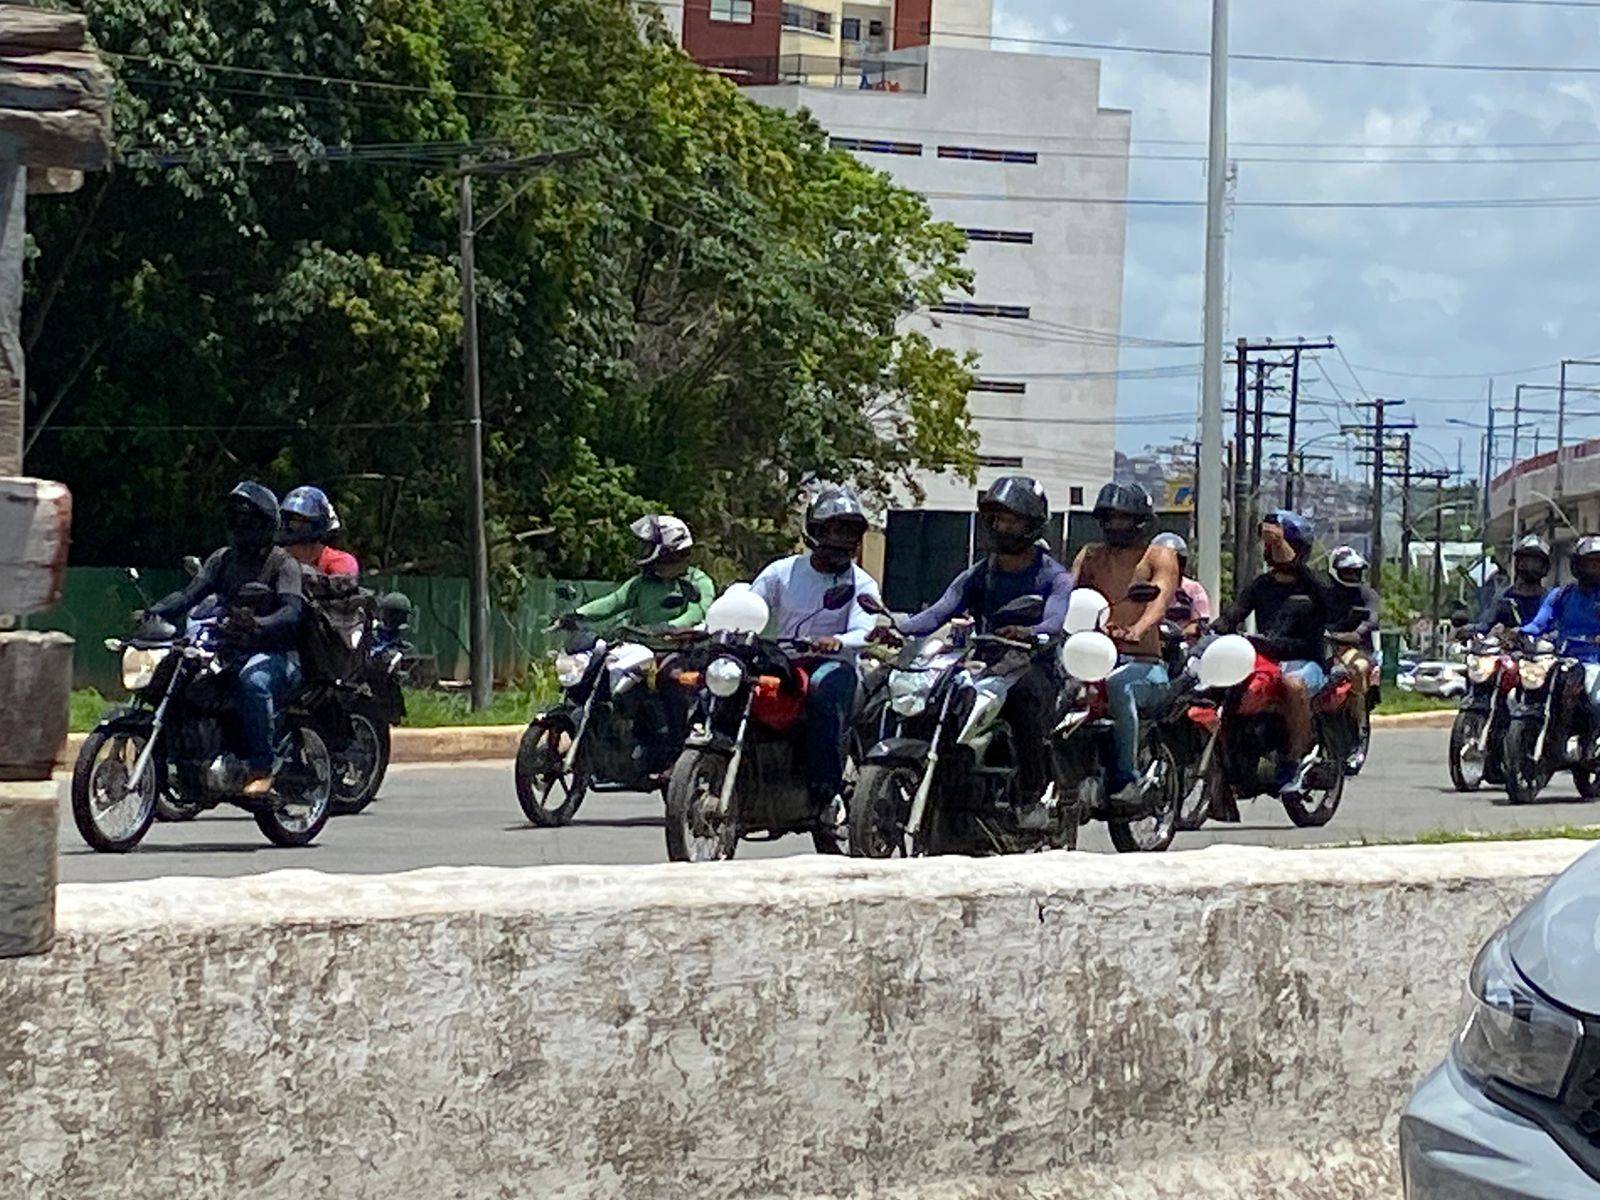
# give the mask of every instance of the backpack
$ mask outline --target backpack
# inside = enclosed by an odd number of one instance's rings
[[[330,576],[308,568],[303,579],[307,611],[300,628],[299,647],[303,666],[309,677],[322,683],[354,679],[360,674],[369,652],[375,622],[376,600],[372,593],[361,588],[352,576]]]

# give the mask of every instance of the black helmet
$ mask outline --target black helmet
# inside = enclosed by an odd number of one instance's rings
[[[1518,541],[1513,551],[1513,559],[1526,555],[1537,556],[1543,559],[1548,567],[1551,554],[1550,546],[1544,539],[1535,534],[1528,534]]]
[[[323,543],[342,527],[330,500],[321,489],[309,485],[294,489],[286,495],[281,506],[282,530],[278,537],[279,543],[285,545]]]
[[[843,523],[854,529],[854,540],[859,542],[870,528],[870,523],[860,502],[852,490],[846,487],[829,485],[808,506],[805,518],[804,540],[807,546],[814,549],[821,543],[823,527],[830,523]]]
[[[991,540],[1001,553],[1018,553],[1037,541],[1043,533],[1050,516],[1048,497],[1042,485],[1032,477],[1013,475],[996,479],[978,500],[978,511],[984,518],[992,518],[996,513],[1007,512],[1021,518],[1024,524],[1020,532],[1007,535],[999,535],[988,521]]]
[[[380,625],[391,630],[401,630],[410,620],[412,613],[412,605],[407,595],[397,591],[388,593],[379,598],[376,605],[376,614]]]
[[[1153,502],[1147,491],[1140,485],[1111,482],[1103,486],[1097,496],[1092,515],[1102,526],[1106,542],[1114,546],[1131,546],[1138,542],[1146,529],[1154,522]],[[1134,523],[1130,528],[1109,529],[1104,527],[1111,518],[1119,515],[1132,517]]]
[[[225,508],[226,526],[230,545],[242,549],[260,549],[270,546],[278,529],[279,519],[279,506],[275,496],[271,490],[255,482],[242,481],[229,494]]]

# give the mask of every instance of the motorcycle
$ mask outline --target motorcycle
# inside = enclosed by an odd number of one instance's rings
[[[1045,655],[1056,652],[1057,639],[1017,640],[993,634],[962,635],[915,639],[904,646],[888,677],[888,705],[895,718],[893,732],[869,749],[850,808],[850,848],[853,856],[880,858],[947,853],[982,855],[1076,848],[1079,813],[1047,787],[1044,796],[1024,794],[1020,787],[1018,746],[1003,710],[1012,686]],[[993,618],[993,627],[1030,626],[1042,619],[1043,599],[1024,596],[1001,609]],[[885,620],[892,621],[879,605],[868,605]]]
[[[805,639],[769,639],[763,636],[769,615],[766,604],[746,587],[735,587],[714,602],[707,614],[708,642],[702,648],[704,669],[685,673],[685,684],[697,689],[697,705],[689,736],[671,772],[664,799],[667,854],[672,861],[715,861],[732,859],[741,840],[772,840],[788,834],[809,834],[818,854],[844,854],[847,848],[846,814],[860,753],[862,730],[874,726],[874,703],[859,685],[847,748],[843,808],[822,806],[813,797],[807,783],[804,733],[806,702],[812,672],[825,663],[842,659],[821,653]],[[840,611],[855,600],[854,584],[846,583],[827,590],[821,611]]]
[[[1586,799],[1600,798],[1600,750],[1597,746],[1597,731],[1588,698],[1586,675],[1591,668],[1568,653],[1574,646],[1596,644],[1586,639],[1568,639],[1558,652],[1555,642],[1541,638],[1527,646],[1519,664],[1517,688],[1512,694],[1503,757],[1508,803],[1518,805],[1534,803],[1558,770],[1570,770],[1578,792]]]
[[[704,636],[690,630],[667,635],[654,631],[621,628],[615,641],[581,628],[569,616],[556,624],[570,634],[564,651],[555,655],[554,666],[563,697],[557,706],[534,717],[521,739],[515,766],[515,786],[520,808],[531,823],[546,828],[569,824],[589,792],[652,791],[664,789],[667,776],[682,747],[671,731],[657,687],[679,688],[681,676],[661,670],[670,655]],[[662,602],[666,611],[682,611],[688,604],[683,596],[669,596]]]
[[[1217,734],[1201,768],[1208,794],[1207,811],[1225,820],[1238,820],[1237,801],[1263,795],[1278,796],[1292,822],[1299,827],[1322,827],[1331,820],[1341,803],[1350,757],[1359,746],[1360,730],[1351,710],[1352,681],[1345,667],[1335,666],[1326,685],[1312,700],[1313,746],[1303,794],[1283,794],[1280,781],[1300,768],[1287,754],[1288,732],[1283,713],[1287,685],[1272,638],[1229,635],[1211,643],[1200,660],[1200,683],[1220,694]]]
[[[70,789],[73,820],[86,843],[97,852],[118,853],[132,850],[146,835],[154,819],[158,799],[165,797],[201,811],[231,803],[251,813],[263,835],[279,846],[304,846],[314,841],[328,819],[333,792],[331,758],[302,697],[292,697],[280,707],[274,738],[274,790],[263,798],[245,798],[241,793],[249,772],[235,751],[239,731],[234,699],[238,657],[222,647],[221,624],[234,613],[191,619],[185,632],[160,619],[146,619],[131,638],[106,640],[107,648],[121,655],[123,682],[133,702],[106,715],[85,740],[75,763]],[[261,584],[242,588],[239,599],[247,608],[263,602],[269,594]]]
[[[1507,736],[1512,699],[1519,682],[1519,661],[1500,637],[1492,633],[1473,638],[1468,644],[1466,656],[1468,687],[1452,726],[1448,751],[1449,775],[1457,792],[1475,792],[1484,784],[1499,786],[1506,782],[1501,752]]]
[[[1096,594],[1079,608],[1088,614],[1087,624],[1069,615],[1070,636],[1061,653],[1069,681],[1063,695],[1064,715],[1052,733],[1051,746],[1056,792],[1070,798],[1082,821],[1104,820],[1114,847],[1121,853],[1166,851],[1179,828],[1185,797],[1198,791],[1192,766],[1199,756],[1191,748],[1192,737],[1180,715],[1186,712],[1181,666],[1174,675],[1171,668],[1187,661],[1183,630],[1170,619],[1161,624],[1163,656],[1176,683],[1148,713],[1140,712],[1136,756],[1138,802],[1117,804],[1108,793],[1106,779],[1116,764],[1115,730],[1106,683],[1119,664],[1116,644],[1099,629],[1109,606]],[[1128,600],[1147,604],[1160,594],[1157,585],[1138,582],[1128,589]]]

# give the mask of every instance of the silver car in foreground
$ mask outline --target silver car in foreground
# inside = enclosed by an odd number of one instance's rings
[[[1586,854],[1484,946],[1471,970],[1462,1026],[1445,1061],[1419,1085],[1402,1119],[1400,1138],[1406,1200],[1600,1200],[1600,850]]]

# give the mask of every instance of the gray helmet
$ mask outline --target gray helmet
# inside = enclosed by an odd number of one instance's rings
[[[228,495],[225,507],[226,526],[230,544],[241,549],[261,549],[272,544],[278,530],[280,514],[277,498],[271,490],[255,482],[243,481],[236,485]]]
[[[1518,541],[1513,550],[1513,560],[1517,557],[1526,555],[1537,556],[1543,559],[1547,568],[1550,561],[1551,551],[1549,544],[1542,538],[1535,534],[1528,534]]]
[[[1600,535],[1589,534],[1580,538],[1575,545],[1572,555],[1574,561],[1581,559],[1593,557],[1600,557]]]
[[[856,538],[863,538],[871,525],[860,502],[852,490],[845,486],[829,485],[809,505],[805,517],[804,540],[807,546],[815,549],[821,541],[823,526],[831,522],[844,521],[857,529]]]
[[[653,514],[635,521],[630,527],[631,532],[643,543],[643,554],[636,561],[640,567],[657,561],[664,556],[686,555],[694,544],[690,528],[680,519],[669,515]]]
[[[1001,510],[1008,511],[1023,519],[1027,524],[1029,542],[1041,535],[1049,519],[1050,507],[1046,491],[1038,481],[1029,476],[1013,475],[999,478],[990,485],[979,499],[978,510],[982,515]]]
[[[1133,516],[1142,525],[1154,520],[1154,509],[1153,502],[1148,492],[1138,484],[1121,484],[1113,482],[1104,485],[1099,491],[1093,510],[1095,520],[1102,521],[1112,514],[1125,514]]]

